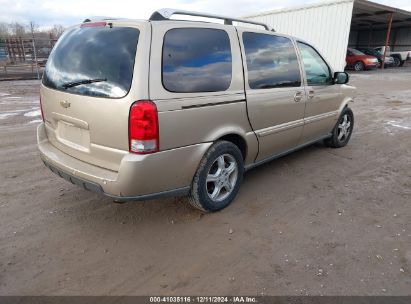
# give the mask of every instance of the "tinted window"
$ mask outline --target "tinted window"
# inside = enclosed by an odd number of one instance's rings
[[[382,48],[375,48],[374,50],[377,54],[382,55],[383,55],[383,53]]]
[[[92,96],[117,98],[126,96],[130,88],[133,74],[134,62],[139,35],[139,31],[133,28],[119,27],[112,28],[108,27],[85,27],[75,28],[68,31],[61,37],[51,53],[46,66],[43,78],[43,84],[51,88],[77,94]],[[90,79],[99,79],[98,82],[73,86],[74,87],[68,87],[64,85]]]
[[[243,41],[245,49],[246,58],[248,73],[249,85],[251,89],[261,89],[283,87],[297,87],[301,85],[301,77],[295,49],[290,39],[282,37],[265,34],[251,33],[247,32],[243,34]]]
[[[317,51],[310,46],[306,44],[298,42],[301,53],[307,79],[307,85],[323,85],[332,83],[332,79],[330,70],[328,66],[321,56],[317,52]]]
[[[231,83],[232,71],[232,61],[230,43],[229,38],[226,32],[222,30],[198,28],[182,28],[169,30],[164,36],[162,74],[163,84],[166,89],[173,92],[207,92],[224,91],[228,89]]]
[[[369,55],[373,55],[375,53],[371,51],[373,50],[365,49],[360,49],[358,50],[365,54]]]
[[[351,49],[349,50],[352,54],[357,55],[364,55],[364,53],[356,49]]]

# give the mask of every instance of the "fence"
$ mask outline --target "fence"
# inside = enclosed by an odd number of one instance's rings
[[[0,37],[0,80],[23,79],[40,79],[49,55],[57,40],[51,37],[37,38],[7,37]]]

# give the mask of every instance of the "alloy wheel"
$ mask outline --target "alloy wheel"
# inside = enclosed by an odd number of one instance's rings
[[[363,64],[361,62],[357,62],[354,67],[354,68],[356,71],[360,71],[363,70]]]
[[[349,136],[351,131],[351,122],[350,118],[348,114],[344,114],[344,115],[338,126],[338,139],[340,142],[344,142]]]
[[[232,193],[237,182],[238,176],[238,165],[236,159],[232,155],[228,154],[224,154],[217,157],[212,164],[207,175],[206,182],[206,190],[208,195],[210,199],[216,202],[222,201],[228,197]]]

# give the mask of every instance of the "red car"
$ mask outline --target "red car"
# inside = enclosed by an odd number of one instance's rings
[[[376,68],[380,65],[377,58],[373,56],[367,55],[360,51],[352,48],[348,48],[347,50],[347,54],[346,58],[347,68],[352,68],[357,71],[361,71],[367,69],[371,69]]]

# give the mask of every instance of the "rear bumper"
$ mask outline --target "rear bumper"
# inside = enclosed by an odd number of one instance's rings
[[[55,148],[49,141],[46,134],[43,122],[37,130],[38,147],[40,151],[40,157],[49,169],[61,177],[87,190],[103,194],[118,200],[144,200],[167,195],[182,195],[188,192],[194,175],[203,156],[212,143],[205,143],[144,155],[126,154],[121,161],[118,172],[95,166],[77,159]]]

